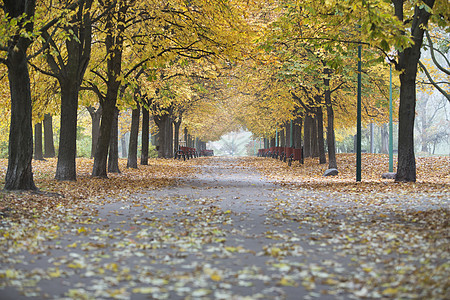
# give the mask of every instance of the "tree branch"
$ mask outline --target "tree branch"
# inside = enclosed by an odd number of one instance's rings
[[[450,102],[450,95],[444,90],[434,81],[423,63],[419,60],[419,64],[421,68],[422,68],[431,84],[442,94],[446,97],[449,102]]]
[[[58,79],[58,75],[54,73],[52,73],[48,71],[46,71],[42,69],[31,62],[29,60],[28,63],[30,65],[36,70],[45,75],[53,77],[57,79]]]
[[[91,70],[91,72],[98,76],[103,80],[105,84],[108,84],[108,80],[102,75],[98,72],[94,70]]]
[[[436,59],[435,55],[434,50],[433,44],[430,36],[428,30],[426,30],[425,33],[426,36],[428,41],[431,55],[433,61],[437,68],[448,75],[450,75],[450,70],[448,70],[441,66]],[[445,55],[444,58],[446,59]],[[447,62],[448,64],[448,59]]]

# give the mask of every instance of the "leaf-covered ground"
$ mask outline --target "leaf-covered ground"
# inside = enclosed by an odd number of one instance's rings
[[[92,160],[77,160],[78,180],[74,182],[58,182],[53,179],[56,161],[33,162],[36,183],[41,189],[40,193],[2,192],[0,202],[0,299],[302,299],[314,298],[327,299],[375,298],[388,299],[450,299],[450,244],[449,240],[450,158],[418,158],[418,182],[405,184],[380,179],[380,174],[386,171],[387,157],[380,155],[363,155],[363,183],[354,183],[354,155],[338,155],[338,166],[341,173],[336,178],[321,177],[326,168],[313,160],[290,167],[279,161],[267,158],[203,158],[187,161],[151,160],[149,166],[140,166],[138,170],[127,170],[121,160],[122,174],[111,174],[108,180],[90,178]],[[1,172],[5,173],[6,161],[1,161]]]

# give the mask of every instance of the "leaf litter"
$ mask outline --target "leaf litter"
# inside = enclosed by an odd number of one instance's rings
[[[122,173],[109,175],[109,179],[90,179],[91,160],[77,160],[78,178],[77,182],[58,182],[52,179],[57,160],[34,162],[33,168],[40,193],[16,192],[2,192],[0,206],[5,215],[0,220],[0,295],[13,298],[102,299],[276,299],[325,299],[396,298],[413,299],[422,298],[439,299],[450,298],[449,187],[448,158],[418,159],[418,182],[414,184],[400,184],[378,178],[386,156],[368,155],[362,157],[373,166],[369,172],[363,174],[364,182],[352,183],[352,155],[338,155],[340,174],[334,178],[321,177],[324,167],[309,159],[304,165],[295,164],[290,168],[278,160],[258,158],[224,159],[204,158],[187,161],[151,160],[150,166],[140,166],[139,170],[124,169],[125,161],[121,161]]]

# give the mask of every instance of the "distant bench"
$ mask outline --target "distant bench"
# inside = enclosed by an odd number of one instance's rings
[[[183,160],[194,158],[202,156],[214,156],[214,151],[212,150],[203,150],[197,151],[196,148],[188,147],[179,147],[178,151],[177,149],[174,159],[179,159],[183,158]]]
[[[279,159],[285,162],[287,162],[290,167],[293,161],[298,161],[303,164],[304,161],[303,156],[303,152],[301,148],[285,147],[272,147],[264,149],[259,149],[258,152],[257,156],[262,157],[270,157],[274,158]]]
[[[175,159],[179,159],[183,158],[184,160],[196,157],[198,157],[198,154],[195,148],[187,147],[178,147],[180,148],[176,151],[175,158]]]

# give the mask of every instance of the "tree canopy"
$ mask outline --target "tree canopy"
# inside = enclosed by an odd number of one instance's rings
[[[1,66],[0,87],[2,106],[1,131],[7,133],[9,125],[7,119],[14,107],[14,97],[6,72],[11,70],[11,55],[22,50],[31,73],[30,79],[33,122],[40,122],[46,113],[61,114],[61,136],[57,180],[75,180],[75,145],[70,141],[76,134],[76,111],[83,106],[102,107],[102,119],[93,172],[93,176],[106,176],[106,159],[110,142],[114,111],[141,106],[149,110],[156,120],[166,117],[205,142],[215,140],[225,133],[244,127],[258,137],[270,138],[289,121],[317,115],[320,123],[329,123],[326,131],[353,126],[356,112],[357,47],[362,45],[363,119],[384,124],[388,120],[389,62],[394,66],[394,103],[413,103],[415,98],[408,97],[406,74],[415,82],[418,65],[428,82],[448,98],[448,42],[450,5],[447,0],[425,1],[348,0],[296,1],[242,1],[195,1],[67,0],[63,1],[21,1],[16,5],[3,0],[0,15],[0,61],[10,69]],[[399,158],[400,180],[415,181],[415,169],[401,168],[412,163],[414,156],[409,154],[407,159]],[[398,114],[401,124],[411,123],[411,117],[402,119],[408,109],[401,105]],[[431,60],[419,60],[421,51],[431,51]],[[96,97],[89,96],[78,102],[80,90],[85,95],[94,93]],[[415,93],[415,84],[408,89]]]

